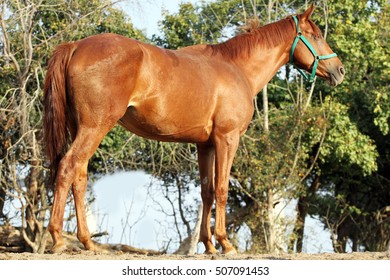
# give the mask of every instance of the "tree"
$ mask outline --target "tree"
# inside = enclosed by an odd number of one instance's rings
[[[301,179],[297,174],[305,173],[306,164],[302,164],[306,159],[300,138],[307,126],[301,125],[304,112],[303,88],[296,95],[286,86],[284,80],[277,76],[275,85],[270,91],[279,95],[275,99],[257,99],[257,108],[267,108],[268,103],[275,102],[277,106],[271,107],[270,112],[257,110],[251,126],[242,140],[232,171],[231,189],[229,199],[230,210],[228,221],[231,234],[235,233],[245,224],[250,227],[252,235],[252,244],[251,248],[252,252],[274,251],[277,246],[275,220],[279,213],[274,213],[274,205],[284,198],[291,199],[296,193],[290,185],[301,185]],[[217,1],[210,4],[195,8],[190,4],[182,5],[178,14],[166,16],[162,23],[163,38],[157,38],[156,42],[164,46],[171,46],[178,47],[181,43],[184,45],[198,43],[211,43],[221,41],[227,29],[231,30],[234,24],[242,24],[242,18],[252,18],[255,13],[266,21],[278,17],[273,14],[273,8],[283,11],[283,1],[269,1],[264,9],[247,0],[243,6],[243,1]],[[294,113],[284,111],[286,106],[292,107]],[[267,120],[269,114],[272,119],[270,124]],[[291,106],[291,100],[295,101],[294,106]]]
[[[61,42],[78,39],[93,34],[110,31],[140,38],[145,38],[139,30],[134,29],[131,23],[123,12],[112,7],[113,1],[46,1],[36,0],[24,1],[14,0],[0,2],[0,33],[1,37],[0,52],[1,84],[0,89],[1,113],[0,174],[1,189],[0,198],[2,202],[13,199],[18,200],[21,205],[20,212],[23,236],[28,250],[35,252],[44,252],[47,234],[45,230],[46,214],[50,208],[51,190],[47,189],[48,181],[48,174],[44,159],[44,155],[41,139],[42,84],[45,73],[43,62],[47,60],[54,47]],[[9,219],[2,203],[0,210],[4,219]]]
[[[239,217],[231,220],[230,231],[232,235],[245,225],[250,227],[251,234],[251,252],[271,251],[286,242],[271,242],[278,234],[271,224],[279,214],[272,211],[274,205],[281,201],[298,200],[297,217],[289,246],[290,250],[301,251],[304,234],[305,218],[308,214],[320,218],[324,226],[332,229],[335,244],[345,242],[346,238],[355,239],[357,245],[363,237],[355,238],[357,229],[363,230],[360,235],[368,237],[375,223],[378,234],[369,242],[379,242],[380,246],[369,246],[380,249],[388,243],[386,235],[387,225],[383,222],[387,214],[385,201],[388,201],[388,179],[382,170],[388,169],[387,127],[388,123],[388,79],[386,43],[386,27],[384,23],[388,6],[384,1],[348,1],[342,4],[335,1],[322,1],[314,16],[315,20],[328,35],[328,42],[345,63],[347,71],[347,80],[336,89],[330,89],[321,81],[316,81],[315,87],[307,87],[288,66],[272,80],[264,94],[264,99],[258,97],[256,101],[257,108],[269,108],[268,112],[257,110],[251,125],[243,138],[233,166],[229,197],[231,217]],[[254,13],[264,24],[270,19],[275,20],[298,10],[308,1],[298,1],[292,4],[288,1],[267,1],[262,5],[254,5],[253,1],[216,1],[196,7],[188,3],[174,15],[166,15],[161,24],[165,36],[155,41],[162,46],[177,47],[195,43],[213,43],[223,39],[227,29],[234,34],[233,26],[243,24],[242,19],[249,19]],[[365,201],[378,201],[370,211],[363,205],[355,205],[359,198],[366,197]],[[356,196],[356,187],[350,188],[358,182],[364,192]],[[347,229],[354,225],[359,225],[352,231],[341,230],[344,224]],[[373,191],[375,179],[379,188]],[[367,96],[367,92],[376,93]],[[365,50],[370,50],[368,55]]]
[[[385,1],[347,1],[342,4],[335,1],[328,1],[328,10],[333,16],[329,18],[329,27],[332,32],[331,43],[335,47],[335,51],[343,58],[347,71],[346,79],[341,86],[335,89],[331,95],[325,87],[319,87],[329,101],[329,132],[322,149],[317,171],[315,175],[319,177],[320,183],[318,194],[310,204],[310,214],[319,216],[324,225],[331,230],[335,252],[345,252],[348,240],[352,243],[351,247],[353,251],[365,250],[376,251],[384,251],[389,243],[389,224],[385,222],[389,214],[387,206],[390,198],[389,161],[389,102],[388,98],[389,86],[389,71],[387,66],[390,54],[386,49],[387,37],[383,35],[389,27],[384,23],[388,18],[389,4]]]
[[[390,245],[389,224],[390,179],[389,174],[389,85],[388,20],[389,4],[385,0],[365,1],[343,1],[325,0],[320,2],[313,19],[329,36],[327,41],[344,63],[347,72],[345,82],[333,90],[318,80],[311,88],[289,66],[284,67],[254,101],[256,110],[247,133],[242,139],[231,173],[228,213],[227,217],[228,229],[232,240],[242,227],[248,227],[250,232],[245,250],[258,253],[288,248],[300,252],[303,248],[305,218],[309,215],[316,217],[331,231],[335,252],[345,252],[347,242],[352,241],[352,250],[382,250]],[[17,215],[22,217],[23,234],[29,251],[43,251],[46,238],[45,221],[50,205],[52,191],[48,187],[48,173],[41,142],[41,90],[46,61],[54,47],[63,41],[76,40],[96,33],[113,32],[147,41],[143,33],[133,27],[129,18],[109,0],[78,1],[0,0],[0,219],[8,222],[13,219],[7,205],[13,200],[22,204]],[[173,227],[169,234],[175,246],[192,234],[192,228],[196,221],[197,205],[190,194],[199,183],[194,145],[154,142],[137,137],[117,126],[105,137],[90,163],[90,172],[96,176],[126,169],[143,170],[161,180],[165,196],[173,207],[166,213],[174,218]],[[151,41],[162,47],[177,48],[200,43],[217,43],[240,32],[240,26],[255,24],[254,17],[261,25],[303,10],[308,1],[269,1],[218,0],[196,5],[183,3],[176,14],[164,13],[164,18],[160,24],[163,36],[152,36]],[[297,199],[297,219],[292,225],[282,219],[278,206]],[[289,237],[285,232],[293,232]]]

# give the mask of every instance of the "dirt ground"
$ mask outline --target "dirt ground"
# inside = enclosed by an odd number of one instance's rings
[[[336,254],[329,253],[317,254],[271,254],[249,255],[245,254],[227,255],[217,255],[213,256],[200,254],[188,256],[182,255],[167,255],[169,254],[159,255],[137,254],[119,252],[113,253],[97,253],[85,251],[77,251],[58,254],[43,254],[21,253],[0,253],[0,260],[390,260],[390,253],[382,252],[366,252],[358,253]]]
[[[258,254],[210,255],[203,254],[189,255],[163,254],[160,252],[140,249],[126,245],[116,244],[103,244],[95,243],[95,247],[100,251],[92,252],[84,250],[82,245],[75,236],[64,233],[64,237],[67,245],[71,249],[59,254],[54,254],[48,253],[42,254],[24,253],[15,253],[18,251],[12,249],[18,248],[22,241],[20,231],[11,227],[0,227],[0,256],[0,261],[3,260],[390,260],[390,252],[363,252],[340,254],[331,253],[311,254],[289,254],[285,253],[271,254]],[[51,249],[52,243],[50,238],[47,244],[47,253]]]

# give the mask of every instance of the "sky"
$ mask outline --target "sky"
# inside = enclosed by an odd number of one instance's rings
[[[153,206],[152,200],[148,195],[148,187],[154,179],[142,172],[123,172],[113,175],[104,177],[96,182],[92,188],[96,196],[96,201],[91,207],[94,214],[89,217],[89,227],[91,232],[102,230],[108,230],[110,235],[108,240],[102,240],[103,242],[118,243],[119,242],[141,248],[159,250],[163,245],[164,236],[160,232],[164,232],[163,225],[160,221],[164,219],[164,215]],[[123,1],[120,5],[129,15],[135,27],[145,31],[148,36],[158,33],[158,21],[162,19],[162,10],[168,10],[171,14],[178,11],[179,3],[184,2],[181,0],[130,0],[128,1]],[[329,252],[333,252],[330,240],[329,232],[323,230],[323,226],[316,219],[308,218],[306,221],[304,251],[310,253]],[[198,245],[198,251],[202,252],[203,244]],[[201,2],[198,0],[187,0],[192,3]],[[156,198],[163,203],[164,197]],[[125,224],[127,229],[123,235],[123,228]]]
[[[106,176],[96,182],[93,187],[93,191],[96,196],[96,200],[92,207],[94,217],[88,226],[91,232],[107,231],[111,234],[103,242],[126,244],[141,248],[157,250],[163,246],[164,239],[159,234],[162,230],[159,221],[165,219],[164,215],[153,206],[152,198],[148,196],[148,186],[153,182],[153,178],[143,172],[121,172],[113,175]]]
[[[168,229],[168,222],[164,222],[167,218],[152,201],[154,199],[167,209],[171,207],[165,199],[157,189],[159,184],[155,179],[141,171],[121,172],[106,176],[94,183],[92,189],[96,199],[94,203],[91,207],[92,212],[89,212],[88,225],[91,233],[97,232],[108,231],[110,235],[102,239],[101,242],[115,244],[119,243],[126,244],[140,248],[158,250],[164,247],[167,237],[165,233]],[[307,253],[333,252],[329,231],[323,229],[323,225],[315,219],[309,217],[306,220],[304,246],[303,250]],[[288,208],[287,218],[292,219],[294,206],[296,202],[292,201],[286,208]],[[151,183],[154,185],[153,199],[149,196]],[[203,252],[204,248],[203,244],[199,243],[198,248],[199,253]],[[243,240],[246,233],[245,229],[240,233]],[[199,192],[192,194],[200,197],[200,188],[197,188]],[[123,228],[127,229],[123,235]]]
[[[126,13],[130,16],[131,20],[136,27],[142,30],[145,30],[147,35],[150,37],[151,35],[159,33],[158,26],[158,21],[162,19],[162,11],[167,10],[171,13],[177,12],[179,8],[179,4],[183,2],[189,2],[194,3],[202,1],[197,0],[134,0],[122,1],[119,5],[126,11]]]

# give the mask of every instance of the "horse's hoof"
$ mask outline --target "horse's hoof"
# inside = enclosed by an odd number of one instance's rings
[[[205,254],[210,255],[215,255],[219,253],[215,248],[212,248],[207,250],[203,253]]]
[[[222,254],[227,255],[234,255],[238,254],[235,248],[232,247],[224,250],[223,250]]]
[[[85,243],[84,246],[86,250],[90,251],[95,252],[99,251],[95,245],[92,241],[89,241]]]
[[[50,253],[55,254],[61,253],[67,250],[67,246],[64,244],[60,245],[55,245],[51,248]]]

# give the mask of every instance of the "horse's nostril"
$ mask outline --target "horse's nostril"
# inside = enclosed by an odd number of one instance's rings
[[[344,67],[341,66],[339,69],[339,73],[342,75],[346,74],[345,73],[345,71]]]

